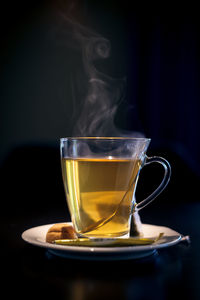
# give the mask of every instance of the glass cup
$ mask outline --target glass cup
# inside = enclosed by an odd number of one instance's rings
[[[131,224],[131,216],[154,200],[166,186],[170,178],[171,172],[170,164],[163,157],[147,157],[146,152],[151,139],[143,138],[105,137],[71,137],[69,138],[62,138],[60,142],[62,173],[67,202],[72,222],[76,232],[81,236],[92,238],[104,238],[129,236]],[[142,167],[155,162],[161,164],[165,171],[163,180],[156,190],[149,196],[141,202],[136,203],[135,198],[135,191],[140,171]]]

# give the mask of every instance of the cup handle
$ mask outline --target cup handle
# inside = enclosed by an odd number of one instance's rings
[[[150,203],[164,190],[168,183],[171,175],[171,167],[168,161],[165,159],[161,157],[156,156],[152,157],[148,157],[146,156],[144,164],[144,166],[155,162],[161,164],[164,168],[165,171],[163,180],[162,181],[155,191],[145,199],[138,203],[135,208],[139,211],[145,207]]]

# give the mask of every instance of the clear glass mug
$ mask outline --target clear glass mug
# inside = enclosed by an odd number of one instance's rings
[[[100,237],[104,238],[129,236],[131,223],[131,217],[134,212],[143,208],[155,199],[166,186],[170,178],[171,172],[170,164],[163,157],[147,157],[146,152],[150,143],[150,139],[144,138],[105,137],[74,137],[69,138],[62,138],[60,141],[61,161],[64,186],[68,206],[74,228],[79,235],[93,238]],[[137,204],[135,200],[135,191],[140,171],[142,167],[156,162],[163,166],[165,171],[163,180],[156,190],[152,194],[142,201]]]

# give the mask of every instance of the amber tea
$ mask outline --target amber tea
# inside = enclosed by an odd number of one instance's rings
[[[68,205],[74,226],[76,231],[79,233],[89,237],[117,237],[129,234],[130,226],[130,219],[133,200],[136,185],[139,171],[141,164],[141,160],[137,159],[124,159],[120,158],[114,159],[111,157],[106,158],[62,158],[62,171],[65,190]]]
[[[69,137],[60,139],[60,149],[63,179],[68,206],[75,231],[81,236],[85,236],[91,238],[104,238],[136,236],[142,233],[142,226],[138,212],[154,200],[162,191],[166,186],[169,181],[171,173],[170,165],[164,158],[156,156],[149,157],[145,154],[151,140],[146,138],[122,137]],[[159,163],[164,169],[164,176],[159,186],[151,194],[141,201],[136,203],[135,196],[135,191],[139,173],[141,168],[152,163]]]

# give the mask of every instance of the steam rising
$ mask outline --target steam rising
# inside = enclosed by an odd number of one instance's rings
[[[69,29],[67,39],[71,41],[71,47],[81,52],[83,66],[83,70],[79,72],[78,78],[72,78],[72,87],[74,98],[74,104],[75,116],[73,119],[73,136],[136,136],[143,136],[139,133],[130,133],[130,132],[123,134],[122,131],[116,128],[114,120],[119,105],[125,96],[126,86],[126,78],[115,79],[99,71],[95,65],[96,63],[109,58],[111,51],[111,46],[109,40],[75,22],[70,19],[65,17],[65,21]]]
[[[117,108],[125,90],[126,83],[124,79],[114,79],[98,71],[95,65],[95,61],[109,58],[111,49],[110,42],[106,39],[100,36],[92,36],[88,37],[82,36],[79,31],[76,36],[79,40],[81,45],[83,64],[87,80],[87,84],[85,97],[80,115],[76,121],[73,135],[84,136],[109,136],[119,135],[114,124],[114,119]]]

